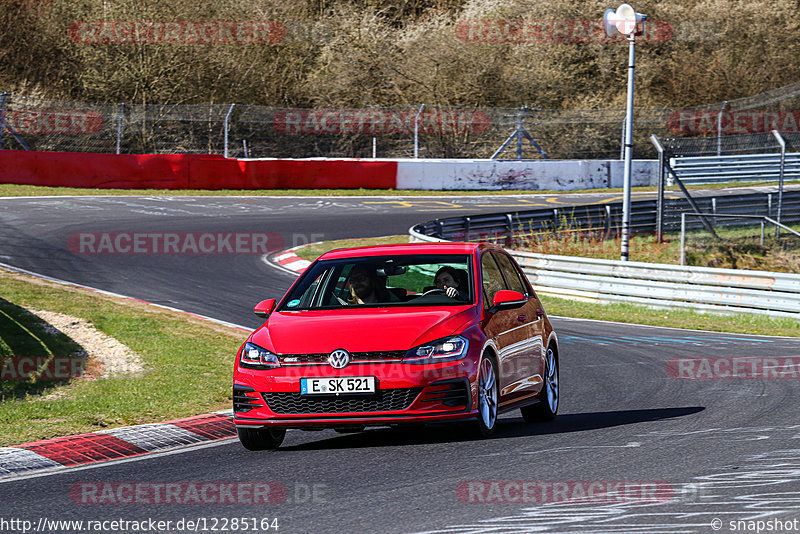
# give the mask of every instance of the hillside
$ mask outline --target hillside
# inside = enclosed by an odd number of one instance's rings
[[[179,0],[160,2],[133,0],[3,0],[0,13],[0,90],[35,96],[93,102],[168,103],[192,104],[233,102],[280,107],[345,108],[417,104],[440,105],[566,109],[623,108],[626,47],[624,41],[601,38],[599,23],[605,8],[618,6],[587,0],[541,3],[518,0],[222,0],[212,3]],[[649,15],[652,24],[637,51],[637,106],[678,107],[715,102],[751,95],[797,81],[800,74],[800,4],[795,0],[769,2],[711,0],[674,3],[640,2],[633,7]]]

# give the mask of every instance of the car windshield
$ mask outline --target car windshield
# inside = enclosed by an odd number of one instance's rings
[[[319,309],[337,309],[357,307],[432,306],[469,304],[474,302],[471,255],[438,254],[434,255],[403,255],[351,258],[320,261],[308,269],[291,292],[282,302],[279,311]]]

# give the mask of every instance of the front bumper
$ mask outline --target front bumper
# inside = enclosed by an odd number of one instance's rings
[[[268,370],[237,368],[234,378],[234,422],[238,427],[255,428],[274,425],[297,428],[384,425],[394,424],[460,420],[474,418],[477,414],[476,367],[470,359],[460,361],[426,365],[395,363],[353,365],[341,370],[335,370],[328,366],[307,366],[285,367]],[[377,390],[375,394],[300,395],[300,379],[321,376],[376,376]]]

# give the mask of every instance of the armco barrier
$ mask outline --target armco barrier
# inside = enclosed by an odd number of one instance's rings
[[[0,183],[86,188],[157,189],[260,189],[365,188],[388,189],[396,186],[397,162],[385,160],[340,160],[318,159],[294,160],[269,159],[247,160],[226,159],[217,155],[190,154],[178,155],[123,155],[0,150]]]
[[[539,254],[510,250],[538,293],[561,297],[605,303],[616,302],[627,302],[649,306],[668,308],[686,308],[714,312],[747,312],[800,319],[800,275],[784,273],[680,266],[675,265]],[[411,241],[431,242],[444,240],[422,234],[410,228]]]

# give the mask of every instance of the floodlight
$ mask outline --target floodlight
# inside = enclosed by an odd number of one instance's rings
[[[609,38],[613,38],[617,33],[616,22],[616,15],[614,9],[608,8],[605,12],[603,20],[606,33]]]
[[[640,23],[647,19],[647,15],[636,13],[634,9],[628,4],[622,4],[617,8],[615,15],[615,22],[617,30],[622,34],[626,36],[636,32],[639,24]]]

